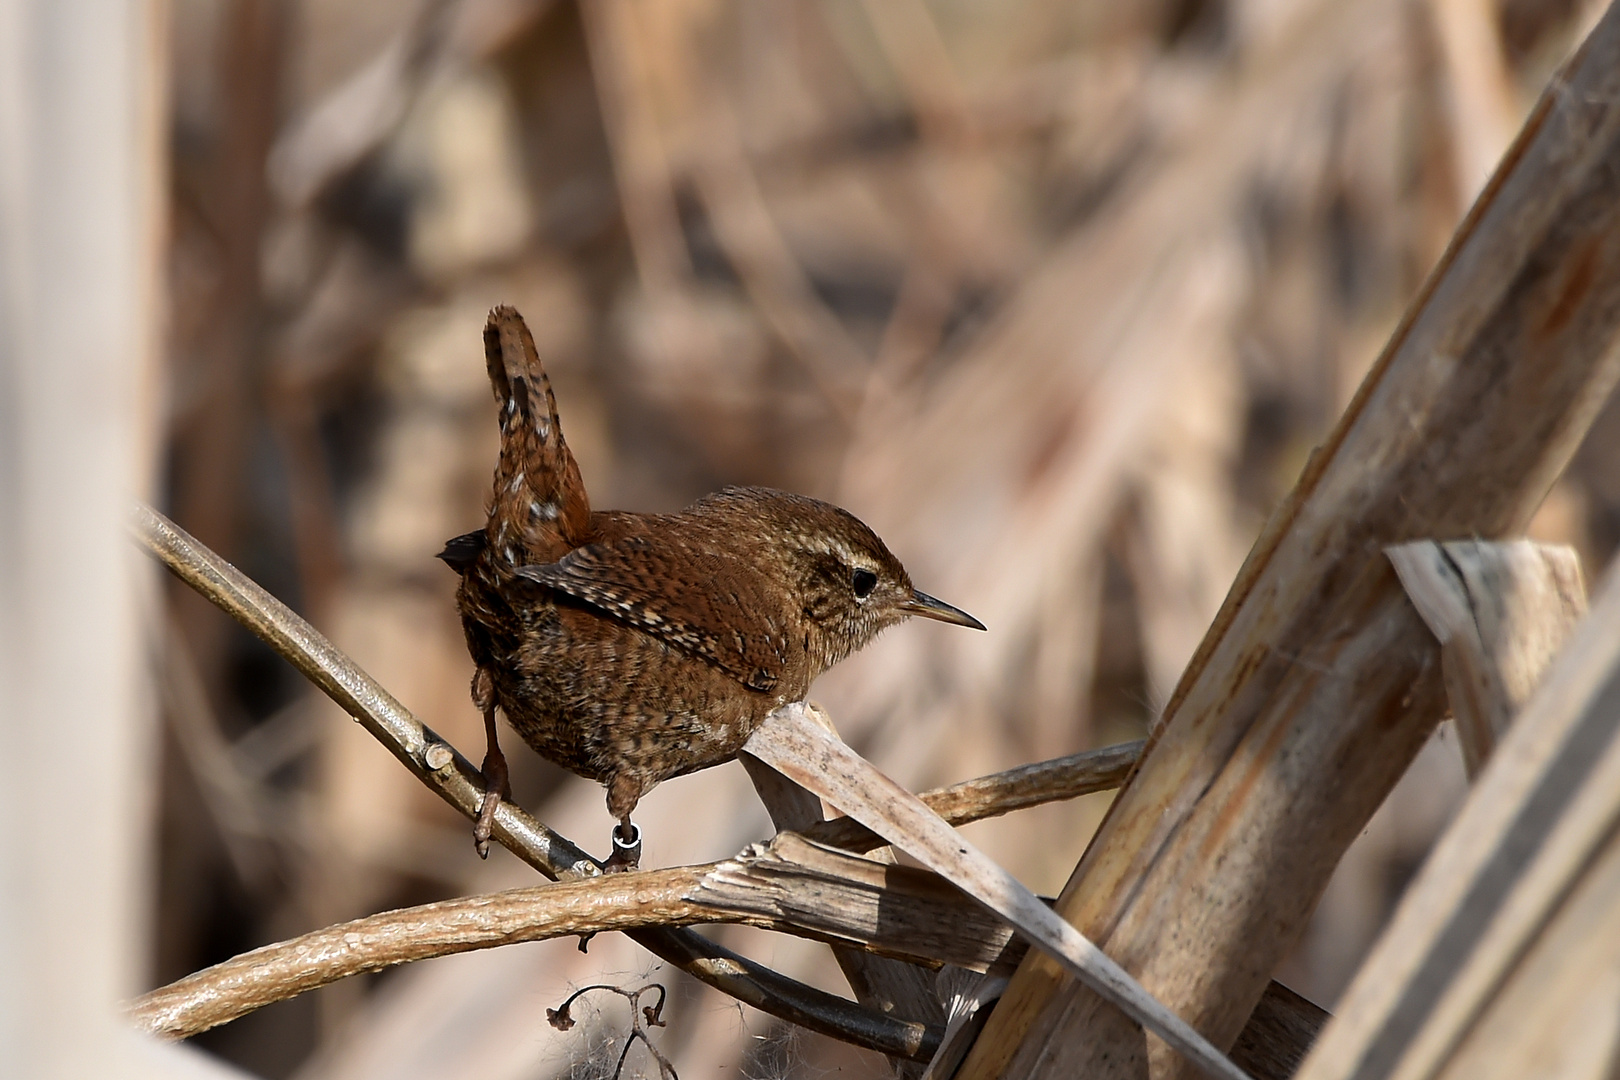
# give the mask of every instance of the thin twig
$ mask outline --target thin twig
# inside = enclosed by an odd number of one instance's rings
[[[709,923],[742,923],[933,966],[946,963],[971,970],[1008,969],[1022,948],[1005,925],[933,873],[916,868],[892,866],[809,843],[794,833],[718,863],[598,877],[439,902],[368,916],[253,950],[145,994],[131,1003],[129,1013],[141,1028],[165,1037],[186,1038],[265,1006],[351,976],[405,963],[515,943],[605,932]]]
[[[918,798],[953,827],[1019,810],[1119,787],[1137,761],[1146,742],[1139,740],[1023,766],[918,794]],[[888,843],[853,818],[843,817],[802,830],[806,839],[853,852],[865,852]]]
[[[304,620],[239,571],[150,507],[137,505],[131,521],[134,537],[181,579],[269,645],[349,713],[434,792],[471,820],[482,800],[481,774],[460,753],[422,724],[392,696]],[[939,1028],[879,1014],[786,977],[686,930],[651,929],[630,932],[635,941],[694,977],[761,1011],[826,1035],[890,1055],[926,1060],[939,1040]],[[550,878],[598,875],[600,867],[588,854],[510,802],[503,802],[496,816],[494,837],[522,860]]]
[[[410,713],[407,709],[297,614],[149,506],[137,506],[133,521],[136,538],[185,582],[273,648],[385,745],[409,770],[465,816],[476,816],[484,790],[480,771]],[[495,822],[496,837],[520,858],[550,878],[593,875],[601,871],[588,854],[516,807],[504,802]]]
[[[145,995],[131,1007],[138,1023],[157,1033],[184,1038],[270,1003],[357,973],[428,957],[515,942],[620,929],[665,960],[761,1011],[848,1042],[902,1057],[926,1060],[939,1040],[938,1028],[886,1016],[800,984],[675,926],[699,922],[747,922],[786,932],[842,940],[873,948],[872,935],[827,918],[809,924],[769,910],[769,904],[725,906],[686,899],[710,887],[691,883],[722,867],[759,873],[756,853],[726,863],[585,881],[384,913],[244,954]],[[141,505],[132,519],[135,537],[182,579],[273,647],[389,748],[414,774],[469,819],[476,815],[483,791],[479,772],[300,617],[159,513]],[[925,793],[921,798],[954,825],[1118,785],[1135,762],[1142,744],[1131,743],[1016,769]],[[495,836],[521,859],[551,878],[596,878],[601,870],[590,856],[510,802],[501,803]],[[808,838],[857,851],[879,846],[881,840],[857,824],[841,819],[808,829]],[[948,961],[981,965],[1005,943],[981,935]],[[902,952],[899,943],[877,943],[877,951]],[[962,926],[960,912],[945,922]]]

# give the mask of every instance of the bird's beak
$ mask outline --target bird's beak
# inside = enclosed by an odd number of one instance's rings
[[[899,605],[900,610],[916,615],[948,623],[964,626],[983,631],[987,628],[970,614],[920,591],[914,590],[912,598]]]

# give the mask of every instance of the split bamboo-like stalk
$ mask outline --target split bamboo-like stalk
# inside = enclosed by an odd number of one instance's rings
[[[1420,541],[1392,547],[1387,554],[1421,617],[1440,642],[1444,679],[1468,776],[1476,777],[1587,607],[1578,558],[1572,548],[1522,541],[1492,542],[1467,540],[1446,542]]]
[[[833,956],[859,1002],[868,1008],[938,1024],[945,1022],[944,1011],[932,991],[932,973],[892,957],[876,956],[860,948],[833,943]],[[823,823],[824,815],[820,798],[748,753],[739,757],[778,832],[792,834]],[[920,1064],[895,1062],[898,1075],[904,1080],[909,1073],[921,1072]],[[813,703],[807,707],[832,731],[832,721]]]
[[[1408,539],[1512,535],[1522,530],[1620,375],[1620,187],[1620,14],[1611,9],[1548,91],[1337,427],[1266,528],[1170,703],[1138,772],[1113,807],[1061,896],[1058,909],[1165,1003],[1219,1045],[1230,1045],[1282,957],[1294,944],[1338,860],[1422,745],[1442,711],[1438,648],[1400,589],[1382,548]],[[1188,1068],[1043,956],[1029,956],[959,1074],[966,1080],[1000,1076],[1140,1077],[1150,1058],[1155,1076],[1185,1076]]]

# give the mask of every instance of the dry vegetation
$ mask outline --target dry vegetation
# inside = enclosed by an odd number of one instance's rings
[[[496,439],[478,335],[489,306],[512,302],[526,315],[557,386],[563,422],[597,506],[669,510],[723,483],[766,483],[838,500],[874,525],[924,588],[982,617],[993,633],[970,640],[927,625],[902,627],[826,677],[816,690],[850,743],[914,790],[1143,735],[1170,693],[1271,509],[1342,409],[1547,78],[1601,8],[1568,0],[1185,0],[971,3],[954,0],[423,0],[174,0],[167,511],[322,628],[420,717],[465,751],[481,741],[448,572],[430,558],[444,539],[478,524]],[[267,650],[176,584],[155,659],[167,734],[153,985],[269,941],[396,906],[535,882],[505,852],[478,863],[465,824]],[[476,954],[338,984],[219,1029],[199,1041],[263,1075],[306,1078],[597,1076],[631,1025],[610,1006],[566,1035],[544,1026],[544,1011],[589,982],[641,986],[655,960],[620,935],[600,936],[583,956],[566,940]],[[1461,758],[1443,730],[1347,857],[1281,980],[1330,1008],[1463,788]],[[784,1029],[665,967],[672,995],[654,1040],[685,1076],[883,1074],[882,1059]],[[722,860],[772,829],[741,768],[729,766],[664,785],[646,801],[647,866]],[[1576,546],[1593,578],[1620,540],[1620,414],[1608,411],[1535,520],[1536,535]],[[1086,845],[1106,795],[973,825],[973,839],[1039,891],[1057,892]],[[516,750],[511,756],[518,802],[571,837],[606,835],[601,791]],[[825,948],[729,926],[716,938],[801,980],[844,989]]]

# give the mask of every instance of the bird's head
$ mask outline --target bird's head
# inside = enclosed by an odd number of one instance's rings
[[[824,670],[865,645],[881,631],[914,615],[981,630],[986,628],[968,613],[915,589],[903,565],[868,526],[845,510],[821,501],[764,488],[728,488],[704,500],[733,502],[738,513],[724,515],[734,521],[747,521],[756,532],[762,560],[790,591],[806,630],[806,647],[817,670]]]

